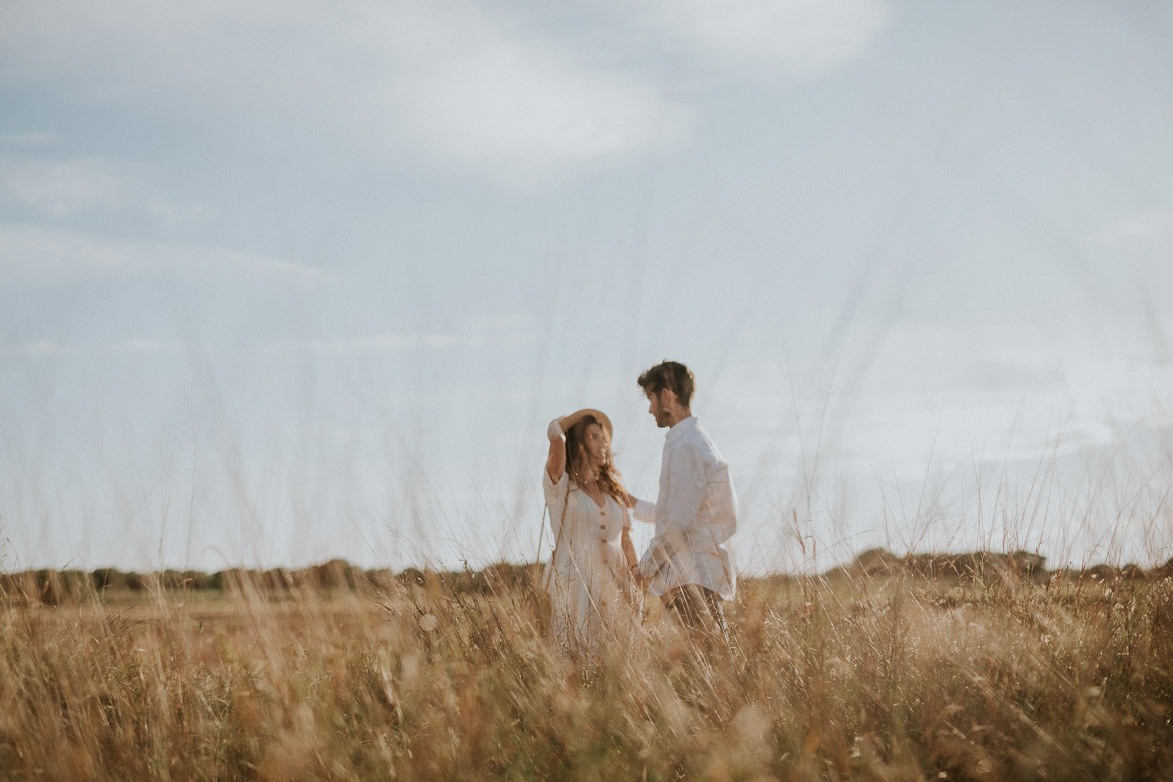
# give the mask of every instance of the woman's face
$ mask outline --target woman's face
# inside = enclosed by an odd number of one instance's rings
[[[605,431],[598,424],[592,423],[587,425],[583,435],[583,445],[590,463],[595,466],[600,466],[607,463],[607,455],[609,444]]]

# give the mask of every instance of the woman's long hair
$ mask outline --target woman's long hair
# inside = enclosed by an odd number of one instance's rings
[[[577,422],[567,431],[566,447],[567,473],[574,480],[587,457],[584,441],[586,428],[591,424],[602,425],[595,417],[588,415]],[[598,482],[605,492],[610,495],[623,507],[626,494],[620,473],[614,466],[610,443],[608,442],[605,463],[599,466],[598,475]]]

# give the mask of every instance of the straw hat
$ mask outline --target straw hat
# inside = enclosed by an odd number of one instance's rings
[[[561,419],[561,425],[563,433],[568,432],[570,428],[587,416],[594,417],[606,432],[608,439],[612,439],[612,425],[610,420],[605,414],[598,410],[594,409],[586,408],[577,411],[566,416]]]

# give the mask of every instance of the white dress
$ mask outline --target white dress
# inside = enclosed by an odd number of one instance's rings
[[[556,639],[566,648],[573,651],[597,652],[608,626],[625,608],[624,594],[629,584],[628,568],[621,546],[621,535],[624,528],[630,528],[630,518],[626,510],[611,496],[606,494],[603,507],[569,480],[566,471],[555,484],[543,468],[543,486],[555,542],[554,552],[545,574],[545,585],[552,603],[552,628]]]

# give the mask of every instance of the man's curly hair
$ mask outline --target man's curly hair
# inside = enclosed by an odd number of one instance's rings
[[[695,390],[695,378],[692,372],[685,365],[678,362],[666,360],[645,371],[639,376],[637,382],[645,394],[656,393],[664,389],[668,389],[674,392],[682,405],[688,408]]]

